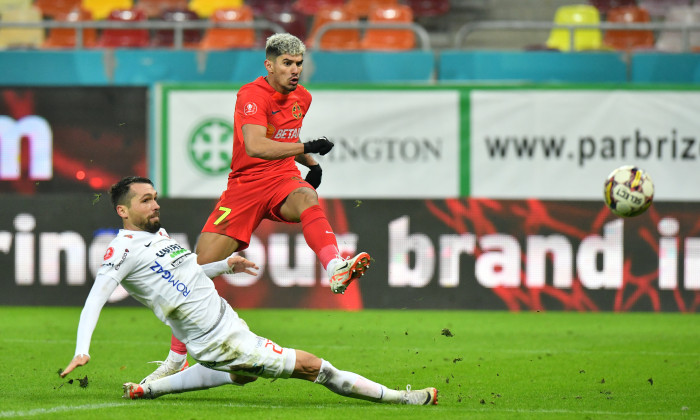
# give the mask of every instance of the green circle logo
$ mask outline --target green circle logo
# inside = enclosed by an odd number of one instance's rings
[[[218,118],[210,118],[202,122],[195,128],[190,136],[188,144],[188,153],[193,163],[199,170],[208,175],[219,175],[228,171],[231,163],[233,142],[233,127],[231,123],[226,120]]]

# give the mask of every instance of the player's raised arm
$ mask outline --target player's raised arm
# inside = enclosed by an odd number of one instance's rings
[[[76,368],[85,365],[90,361],[89,350],[92,334],[96,326],[101,310],[107,301],[109,297],[119,284],[116,281],[108,276],[98,275],[87,298],[80,317],[77,335],[75,356],[67,366],[60,374],[61,377],[65,377]]]

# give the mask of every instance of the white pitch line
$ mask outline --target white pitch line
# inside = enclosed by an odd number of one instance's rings
[[[482,409],[460,406],[462,405],[450,405],[449,408],[457,408],[462,412],[484,413],[493,414],[501,413],[544,414],[563,414],[607,416],[632,416],[639,417],[658,416],[662,418],[676,417],[681,416],[686,417],[689,413],[683,411],[673,412],[633,412],[590,410],[543,409],[501,409],[497,408],[487,409]],[[82,411],[116,407],[130,407],[126,401],[122,403],[113,403],[93,404],[73,406],[63,406],[22,411],[4,411],[0,412],[0,418],[27,417],[58,413],[69,411]],[[254,408],[277,409],[286,409],[286,406],[278,405],[245,404],[241,403],[215,403],[214,402],[196,402],[196,406],[214,406],[222,408]],[[404,409],[403,407],[390,405],[376,407],[389,410],[400,410]],[[314,407],[327,409],[329,408],[336,409],[341,407],[337,405],[330,406],[322,405],[317,405]]]
[[[124,406],[126,403],[105,403],[101,404],[93,404],[73,406],[61,406],[49,408],[41,408],[23,411],[0,411],[0,418],[25,417],[49,414],[80,410],[94,410],[113,407]]]

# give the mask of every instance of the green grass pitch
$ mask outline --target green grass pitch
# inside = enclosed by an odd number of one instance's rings
[[[155,418],[188,419],[234,418],[292,419],[411,418],[450,419],[639,419],[700,418],[700,317],[686,314],[530,312],[524,313],[453,311],[368,310],[359,312],[304,310],[251,310],[239,311],[254,332],[287,347],[304,349],[332,362],[336,367],[355,372],[393,388],[436,386],[440,390],[438,407],[391,406],[340,397],[317,385],[297,380],[259,380],[244,387],[228,386],[148,400],[130,401],[121,399],[121,383],[140,380],[156,366],[146,362],[163,359],[168,352],[170,332],[145,308],[104,308],[93,338],[90,363],[69,375],[72,385],[56,373],[72,359],[80,308],[0,307],[0,348],[4,363],[0,380],[0,418]],[[81,387],[77,379],[88,377],[87,387]]]

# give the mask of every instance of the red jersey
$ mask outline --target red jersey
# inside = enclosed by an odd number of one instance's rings
[[[234,139],[230,178],[234,178],[248,175],[280,174],[286,172],[300,174],[293,157],[276,160],[267,160],[251,157],[246,153],[242,131],[243,125],[250,124],[260,125],[267,128],[266,138],[276,141],[293,143],[298,142],[303,119],[309,109],[312,98],[310,93],[301,85],[297,85],[297,89],[286,95],[280,94],[261,76],[254,81],[241,87],[237,94],[234,119]]]

